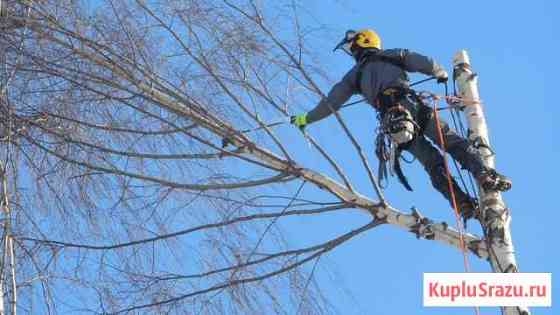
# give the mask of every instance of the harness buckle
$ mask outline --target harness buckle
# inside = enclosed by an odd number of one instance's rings
[[[388,88],[384,90],[383,90],[382,94],[386,96],[399,96],[397,95],[402,94],[403,90],[402,89],[392,88]]]

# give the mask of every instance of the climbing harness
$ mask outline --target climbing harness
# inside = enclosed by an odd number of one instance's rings
[[[392,142],[398,146],[403,145],[403,146],[411,142],[417,135],[419,131],[419,127],[409,110],[407,110],[404,106],[397,104],[386,111],[383,117],[381,124],[384,133],[388,135]]]
[[[403,149],[415,139],[419,132],[419,127],[408,110],[401,105],[397,105],[390,108],[384,115],[381,123],[381,127],[376,140],[376,154],[379,160],[379,164],[380,178],[383,180],[387,178],[387,161],[389,164],[389,168],[391,175],[396,174],[399,180],[408,191],[413,191],[402,171],[400,164],[400,158]]]
[[[401,168],[400,161],[402,152],[418,135],[422,133],[422,128],[416,121],[410,111],[401,104],[402,99],[409,96],[415,98],[416,94],[413,90],[401,88],[388,88],[381,92],[378,97],[378,101],[377,105],[379,110],[378,120],[380,121],[380,127],[376,139],[375,150],[379,163],[378,171],[381,182],[387,181],[388,175],[396,175],[400,182],[409,191],[413,191]]]
[[[435,76],[431,76],[431,77],[414,82],[409,85],[409,87],[412,87],[426,82],[432,80],[436,79],[436,77]],[[368,100],[365,98],[360,99],[360,100],[345,104],[346,105],[341,106],[341,108],[345,108],[364,102],[365,102]]]

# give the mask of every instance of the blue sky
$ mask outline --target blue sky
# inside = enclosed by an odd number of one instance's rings
[[[321,83],[324,93],[353,65],[353,60],[341,52],[331,53],[347,29],[373,28],[382,36],[384,48],[407,48],[434,58],[451,72],[451,59],[459,49],[468,49],[474,69],[479,75],[480,89],[491,134],[491,143],[497,154],[498,170],[514,179],[513,190],[503,195],[513,213],[513,234],[519,266],[523,272],[553,272],[553,288],[558,287],[555,276],[560,272],[560,260],[556,244],[560,213],[557,199],[560,155],[557,121],[560,117],[560,110],[556,100],[559,41],[554,13],[560,12],[560,6],[557,1],[391,1],[300,0],[307,12],[303,24],[327,30],[328,36],[315,39],[310,45],[321,48],[317,53],[322,68],[333,81]],[[325,295],[341,314],[474,314],[473,308],[422,308],[422,273],[427,272],[464,272],[463,255],[455,249],[438,243],[417,239],[411,234],[390,226],[383,226],[360,235],[321,258],[315,274]],[[286,218],[278,222],[288,233],[286,237],[294,249],[320,243],[367,223],[371,218],[360,211],[348,210],[327,215]],[[403,167],[415,192],[407,192],[393,177],[385,193],[390,204],[404,211],[414,206],[432,219],[454,223],[454,216],[448,204],[432,186],[422,167],[417,162]],[[359,160],[335,119],[331,117],[311,126],[307,130],[342,166],[359,192],[375,200],[375,194]],[[373,154],[373,139],[377,122],[370,106],[363,104],[341,111],[342,116],[366,151],[372,165],[376,168],[376,160]],[[285,124],[275,129],[283,140],[290,139],[289,148],[303,165],[336,177],[318,153],[308,147],[298,130]],[[320,201],[333,201],[332,197],[307,184],[304,197]],[[553,294],[553,308],[533,308],[533,314],[558,314],[557,289]],[[491,271],[487,263],[470,255],[471,270],[478,272]],[[312,108],[319,99],[291,105],[290,110],[295,114]],[[419,87],[443,94],[442,87],[430,82]],[[468,231],[480,234],[480,230],[472,220]],[[498,309],[482,309],[481,314],[498,314]],[[288,190],[297,187],[298,183],[280,188]],[[243,174],[251,169],[239,169]]]
[[[407,48],[433,57],[451,72],[451,61],[454,54],[462,48],[469,52],[474,69],[479,75],[480,89],[490,130],[491,142],[496,153],[498,170],[514,179],[513,190],[503,195],[513,213],[513,234],[519,265],[522,272],[553,272],[553,288],[557,287],[555,276],[560,270],[560,260],[556,243],[560,212],[557,199],[560,154],[557,121],[560,117],[560,110],[555,97],[557,54],[560,47],[553,15],[560,8],[556,1],[394,1],[322,1],[305,1],[305,6],[315,18],[303,21],[308,24],[319,23],[330,30],[332,37],[320,39],[326,46],[320,53],[323,68],[335,82],[352,66],[352,60],[341,53],[332,54],[331,50],[347,29],[373,28],[382,36],[384,48]],[[343,314],[475,314],[472,308],[447,309],[422,307],[422,272],[460,272],[464,270],[461,253],[445,246],[427,241],[416,240],[412,235],[387,225],[366,233],[339,248],[322,261],[317,274],[328,296]],[[416,206],[433,219],[454,223],[452,213],[446,202],[432,187],[421,166],[417,162],[404,167],[415,192],[405,192],[394,177],[385,193],[391,204],[403,210]],[[310,127],[308,131],[339,159],[362,193],[375,196],[360,163],[353,152],[337,149],[346,143],[334,118],[329,118]],[[298,220],[289,227],[292,240],[318,241],[365,223],[366,216],[357,212],[335,214],[319,221]],[[366,104],[343,110],[342,114],[372,159],[373,133],[377,124],[372,111]],[[300,157],[308,164],[317,163],[321,158],[306,147],[303,141],[294,140],[301,150]],[[553,308],[533,308],[533,314],[557,314],[557,293],[553,291]],[[489,271],[488,264],[470,256],[471,270],[479,272]],[[293,105],[294,112],[312,109],[315,103]],[[441,86],[429,83],[420,87],[443,93]],[[482,309],[481,314],[498,314],[498,309]],[[480,231],[473,222],[468,229],[476,233]],[[326,83],[322,88],[326,92],[331,87]]]

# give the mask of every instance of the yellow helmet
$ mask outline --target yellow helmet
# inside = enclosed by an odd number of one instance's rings
[[[381,49],[381,40],[378,34],[374,31],[369,29],[365,29],[358,32],[355,37],[355,42],[359,47],[366,48],[372,48]]]
[[[374,31],[370,29],[366,29],[358,31],[350,30],[346,31],[345,37],[335,48],[334,50],[341,48],[350,55],[354,55],[354,51],[359,47],[364,49],[369,48],[381,49],[381,39],[378,34]]]

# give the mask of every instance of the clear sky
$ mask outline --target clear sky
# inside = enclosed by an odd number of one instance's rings
[[[474,69],[479,75],[480,90],[491,133],[491,142],[497,154],[497,169],[513,179],[513,189],[503,195],[513,214],[513,235],[520,269],[524,272],[553,272],[553,289],[558,288],[555,276],[560,270],[559,238],[560,210],[558,203],[559,157],[558,122],[560,111],[556,95],[558,52],[560,45],[557,33],[559,23],[553,20],[560,8],[557,1],[361,1],[316,0],[303,2],[314,18],[304,23],[317,23],[331,30],[332,37],[320,39],[326,45],[320,53],[324,69],[335,82],[352,66],[352,59],[341,53],[331,53],[333,46],[340,40],[347,29],[373,28],[381,35],[385,48],[407,48],[433,57],[451,72],[451,61],[454,54],[462,48],[469,52]],[[389,226],[370,231],[342,246],[322,260],[317,275],[325,286],[325,291],[341,314],[475,314],[472,308],[447,309],[437,308],[422,308],[422,272],[460,272],[464,270],[461,252],[437,243],[415,239],[413,235]],[[433,189],[419,162],[404,167],[415,192],[406,192],[394,177],[385,193],[389,202],[403,211],[415,206],[434,219],[455,223],[447,202]],[[297,221],[290,229],[293,240],[318,241],[354,226],[364,224],[364,214],[350,212],[346,214],[337,214],[319,222]],[[373,112],[366,104],[342,110],[343,116],[373,159],[373,133],[377,123]],[[333,117],[309,127],[309,132],[332,152],[345,141]],[[336,154],[361,191],[370,196],[375,196],[359,161],[353,152],[342,151]],[[321,158],[301,141],[301,158],[310,165]],[[559,314],[557,289],[553,294],[553,308],[533,308],[533,314]],[[471,270],[481,272],[489,271],[488,264],[470,255]],[[295,105],[293,111],[310,110],[313,103]],[[441,86],[426,84],[420,87],[443,93]],[[481,314],[498,314],[498,309],[482,309]],[[480,233],[478,227],[471,220],[469,231]],[[324,84],[323,91],[328,91],[330,85]]]

